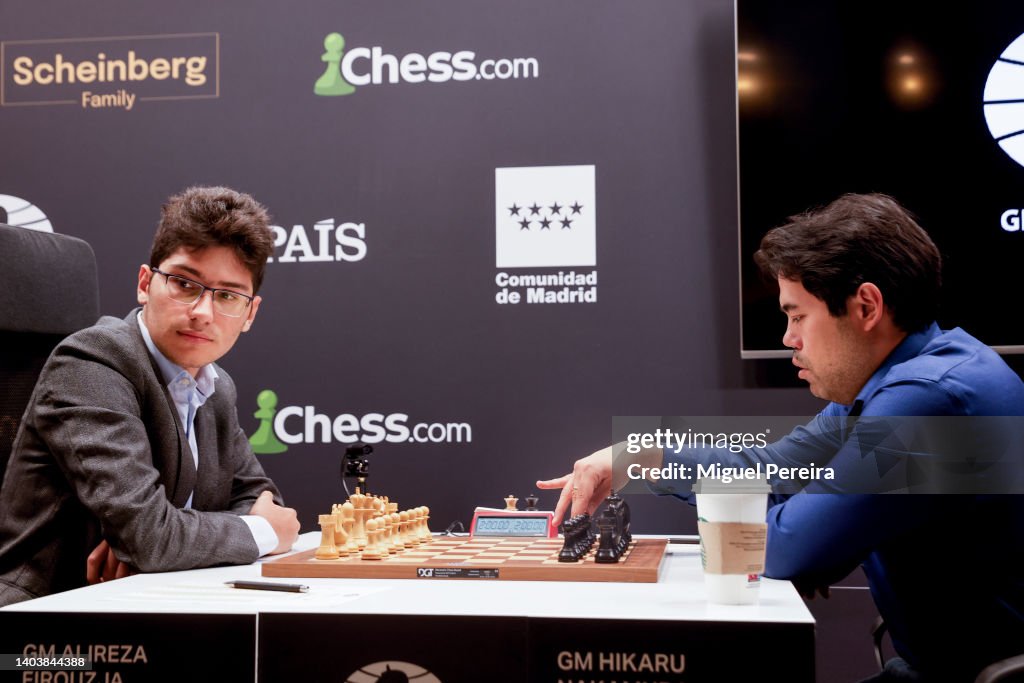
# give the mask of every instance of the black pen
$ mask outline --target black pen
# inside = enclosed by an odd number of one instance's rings
[[[226,582],[225,585],[241,589],[245,589],[299,593],[303,593],[308,592],[309,587],[305,585],[239,580]]]

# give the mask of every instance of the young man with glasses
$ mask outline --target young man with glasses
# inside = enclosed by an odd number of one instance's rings
[[[265,475],[237,421],[235,384],[216,363],[253,324],[261,299],[257,294],[273,243],[266,212],[252,197],[225,188],[191,188],[165,203],[148,265],[139,267],[137,297],[141,306],[122,320],[104,317],[94,326],[69,337],[57,346],[42,372],[14,444],[0,495],[0,606],[140,571],[165,571],[253,561],[261,555],[289,550],[300,528],[294,510],[283,506],[279,491]]]

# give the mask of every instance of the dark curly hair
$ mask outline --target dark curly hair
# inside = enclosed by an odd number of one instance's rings
[[[170,197],[162,207],[161,217],[151,250],[150,264],[155,267],[180,248],[192,251],[214,246],[225,246],[231,248],[252,276],[254,294],[260,289],[267,260],[273,253],[273,234],[269,226],[270,219],[265,208],[249,195],[224,187],[190,187],[181,193]]]
[[[897,326],[907,332],[919,331],[935,320],[938,312],[941,280],[941,256],[936,246],[907,210],[890,197],[882,194],[847,194],[826,206],[788,219],[788,223],[767,232],[754,256],[755,262],[768,277],[798,281],[810,293],[825,302],[831,315],[838,317],[846,313],[848,300],[862,283],[871,282],[879,288]]]

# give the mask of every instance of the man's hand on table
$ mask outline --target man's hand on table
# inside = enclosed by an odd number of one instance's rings
[[[262,517],[268,521],[276,534],[279,542],[277,547],[269,554],[277,554],[289,551],[297,539],[300,525],[297,519],[297,514],[294,509],[277,505],[274,501],[271,491],[264,491],[260,495],[248,514]]]
[[[135,573],[131,566],[117,559],[105,538],[87,557],[86,576],[89,585],[125,577]]]

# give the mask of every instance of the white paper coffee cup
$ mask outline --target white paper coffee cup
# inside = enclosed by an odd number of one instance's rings
[[[766,482],[745,480],[726,483],[718,479],[701,479],[694,483],[705,581],[709,601],[722,604],[753,604],[758,601],[761,579],[764,569],[767,526],[765,522],[767,499],[770,488]]]

